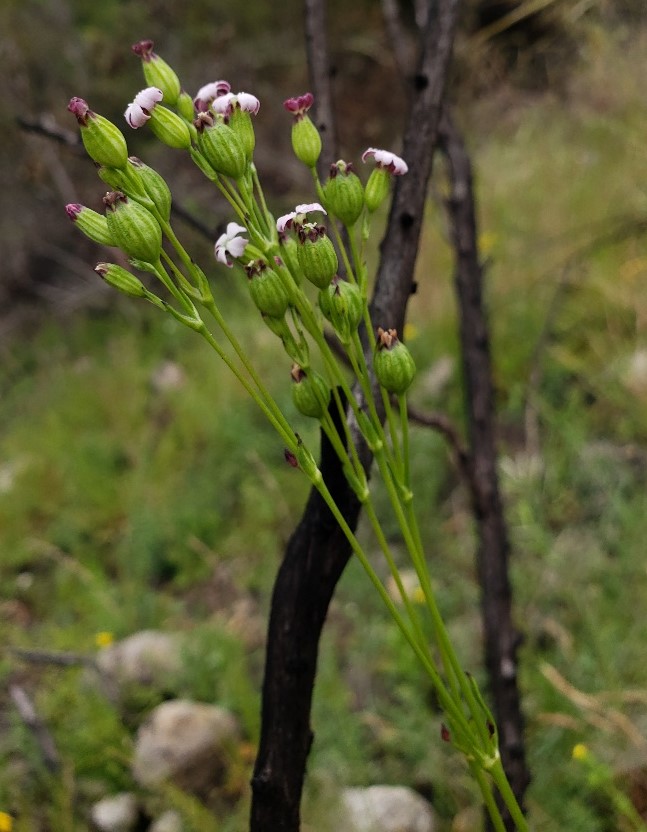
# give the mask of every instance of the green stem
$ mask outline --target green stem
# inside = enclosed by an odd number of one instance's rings
[[[201,328],[197,330],[216,352],[232,372],[259,407],[291,452],[295,452],[297,448],[297,441],[294,434],[289,427],[286,431],[284,424],[285,420],[278,421],[268,406],[260,397],[258,393],[252,386],[248,380],[221,347],[204,323]]]
[[[496,832],[506,832],[505,825],[494,797],[489,779],[476,762],[470,762],[470,769],[480,788],[483,798],[484,803],[489,814]]]
[[[518,832],[529,832],[529,828],[527,820],[513,792],[504,770],[500,756],[498,756],[489,771],[490,774],[517,828]]]

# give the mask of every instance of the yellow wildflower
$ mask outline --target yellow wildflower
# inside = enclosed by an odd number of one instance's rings
[[[0,811],[0,832],[12,832],[13,826],[13,819],[11,815],[5,812]]]
[[[589,755],[589,750],[587,746],[583,743],[577,743],[572,750],[572,759],[576,760],[581,761],[585,760]]]
[[[100,648],[104,648],[109,646],[113,644],[115,639],[113,633],[109,631],[101,631],[95,634],[95,645]],[[1,828],[0,832],[4,832]]]

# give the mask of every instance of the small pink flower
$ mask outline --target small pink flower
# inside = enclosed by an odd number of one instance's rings
[[[231,87],[227,81],[223,80],[219,80],[205,85],[200,88],[194,100],[194,106],[198,112],[204,112],[208,111],[213,101],[230,93]]]
[[[235,106],[237,106],[243,111],[256,115],[260,108],[260,100],[251,94],[243,92],[235,94],[230,92],[219,96],[213,101],[213,110],[217,113],[221,114],[227,118],[231,115]]]
[[[280,233],[284,232],[286,228],[290,228],[297,217],[301,216],[305,217],[309,212],[318,211],[327,214],[326,210],[318,203],[312,203],[306,204],[297,205],[294,211],[280,217],[277,221],[276,225],[277,229]]]
[[[78,215],[82,212],[84,207],[81,204],[75,203],[65,205],[65,209],[68,216],[73,222],[77,219]]]
[[[309,92],[299,96],[284,101],[284,107],[288,112],[292,113],[298,122],[312,106],[314,102],[314,96]]]
[[[136,129],[144,125],[151,118],[151,112],[155,107],[163,98],[163,94],[161,90],[155,87],[148,87],[138,93],[133,101],[128,106],[124,114],[127,121],[130,126]]]
[[[386,168],[392,175],[405,175],[408,171],[408,167],[405,161],[400,157],[389,151],[373,148],[368,148],[362,155],[362,161],[366,162],[369,157],[373,157],[378,167]]]
[[[227,226],[226,231],[218,239],[215,245],[215,256],[218,261],[232,268],[233,263],[230,257],[234,259],[242,256],[246,247],[248,240],[238,235],[246,233],[246,229],[242,226],[234,222],[230,222]]]

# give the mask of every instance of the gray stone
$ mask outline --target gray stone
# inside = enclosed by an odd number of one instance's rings
[[[239,740],[239,726],[234,716],[226,709],[216,706],[184,700],[171,700],[156,707],[138,731],[135,744],[132,768],[134,778],[141,786],[153,786],[169,780],[184,790],[200,796],[207,794],[223,782],[230,760],[230,748]]]
[[[136,633],[110,646],[101,649],[96,658],[97,665],[101,674],[119,686],[131,684],[150,685],[164,685],[171,678],[175,678],[181,671],[182,666],[181,653],[181,641],[178,636],[158,631],[149,630]]]
[[[173,810],[168,810],[163,813],[152,822],[148,829],[148,832],[183,832],[183,825],[181,817],[179,813]]]
[[[347,832],[434,832],[436,825],[434,812],[430,804],[412,789],[402,786],[375,785],[367,788],[350,788],[343,791],[341,801],[341,816],[337,827]]]
[[[125,792],[112,796],[106,797],[94,804],[91,809],[91,820],[95,828],[101,832],[131,832],[136,826],[139,814],[137,800],[134,794]]]

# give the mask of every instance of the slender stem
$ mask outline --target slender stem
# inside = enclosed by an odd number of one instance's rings
[[[497,804],[492,791],[490,780],[479,765],[475,762],[470,762],[470,769],[480,788],[486,808],[491,819],[496,832],[507,832]]]
[[[500,756],[498,756],[489,772],[517,828],[518,832],[528,832],[529,828],[527,820],[513,792],[504,770]]]
[[[267,419],[275,429],[290,451],[295,452],[297,448],[297,442],[294,433],[288,427],[287,431],[282,423],[286,420],[277,420],[265,401],[261,399],[258,393],[252,386],[248,380],[225,352],[205,325],[203,324],[201,328],[197,330],[202,336],[212,347],[233,373],[263,412]]]
[[[406,488],[410,488],[410,458],[409,435],[409,427],[407,407],[407,398],[405,393],[398,397],[399,407],[402,442],[402,455],[404,462],[404,484]]]

